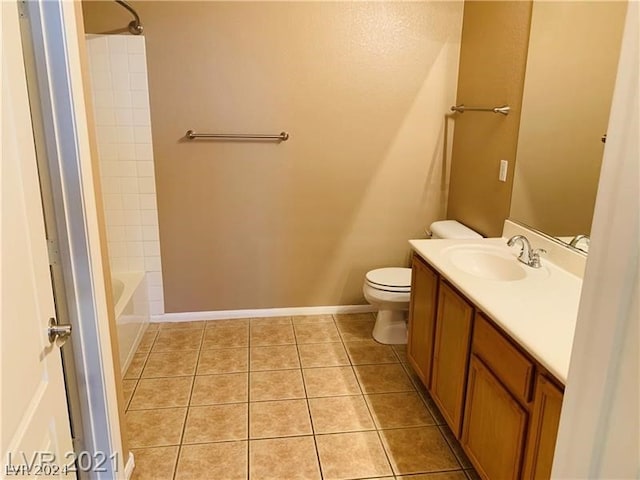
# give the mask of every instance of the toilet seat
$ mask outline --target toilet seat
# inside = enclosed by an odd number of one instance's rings
[[[392,292],[406,293],[410,292],[411,284],[411,268],[405,268],[391,267],[389,268],[382,268],[369,271],[365,276],[366,282],[371,288],[378,290]]]

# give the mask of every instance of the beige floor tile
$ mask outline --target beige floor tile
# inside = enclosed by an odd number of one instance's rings
[[[203,331],[199,329],[175,329],[171,330],[167,330],[159,331],[151,352],[166,352],[188,350],[196,350],[200,348],[203,334]]]
[[[134,354],[131,362],[124,376],[124,379],[136,379],[140,377],[146,361],[148,357],[148,353],[137,353]]]
[[[356,395],[362,393],[358,385],[358,383],[351,367],[328,367],[324,368],[312,368],[302,370],[308,398],[347,395]]]
[[[374,423],[362,395],[356,396],[349,396],[318,398],[309,399],[309,407],[313,422],[313,427],[316,434],[349,432],[370,430],[375,429]]]
[[[127,437],[129,445],[132,448],[179,445],[181,440],[182,431],[187,411],[187,408],[163,408],[165,409],[128,411],[125,416],[127,428]]]
[[[342,343],[324,343],[322,344],[314,344],[298,345],[298,350],[302,368],[333,366],[341,366],[350,365],[349,359]]]
[[[349,342],[345,342],[345,347],[353,365],[377,364],[398,363],[399,361],[391,347],[387,345],[383,345],[373,340],[365,340],[367,341]]]
[[[275,439],[255,440],[250,441],[249,452],[249,467],[251,480],[318,480],[321,478],[313,436]]]
[[[137,348],[136,353],[141,353],[148,352],[151,350],[155,340],[157,336],[157,330],[152,331],[145,331]]]
[[[376,313],[367,312],[365,313],[343,314],[334,314],[334,318],[336,322],[371,321],[375,321],[376,317]]]
[[[279,346],[254,347],[250,349],[250,371],[256,371],[290,369],[300,369],[300,364],[298,356],[298,351],[295,345],[284,345]]]
[[[333,323],[321,323],[319,324],[303,324],[294,326],[296,340],[297,344],[313,344],[338,342],[341,340],[337,329]]]
[[[172,480],[176,464],[179,446],[172,446],[170,447],[160,447],[140,449],[131,449],[135,459],[135,469],[131,480]]]
[[[249,348],[229,348],[227,349],[201,350],[197,368],[197,375],[203,375],[229,373],[244,372],[248,371],[248,358]]]
[[[183,322],[163,322],[159,323],[159,330],[161,331],[165,330],[184,329],[204,329],[207,322],[205,321],[187,321]]]
[[[313,324],[333,323],[333,317],[329,313],[324,315],[311,315],[293,316],[292,321],[294,325]]]
[[[372,334],[375,322],[374,320],[336,320],[336,325],[344,342],[355,341],[372,340]]]
[[[234,442],[212,443],[197,445],[182,445],[176,473],[176,480],[242,480],[247,478],[248,471],[247,458],[248,441],[235,441]]]
[[[197,376],[196,375],[190,402],[191,406],[246,402],[248,399],[248,373],[232,373],[230,374],[209,375]]]
[[[147,332],[158,331],[159,329],[159,323],[148,323],[146,328],[145,333]]]
[[[428,411],[419,395],[415,392],[403,392],[401,393],[392,393],[369,395],[365,396],[369,408],[378,428],[382,429],[419,426],[434,425],[435,421]]]
[[[129,406],[130,410],[152,409],[157,408],[188,406],[193,382],[193,377],[149,378],[140,380]]]
[[[337,479],[354,479],[388,475],[392,473],[377,432],[360,432],[356,433],[346,433],[316,436],[317,447],[324,479],[328,480]]]
[[[305,398],[305,392],[301,372],[300,370],[281,370],[279,371],[274,371],[254,372],[250,373],[250,379],[249,386],[250,392],[249,401],[258,401],[279,400]]]
[[[266,324],[260,324],[250,326],[250,337],[251,347],[277,345],[296,344],[292,326],[288,325],[276,324],[272,325]]]
[[[407,476],[403,476],[395,477],[399,480],[467,480],[467,477],[462,469],[457,471],[442,472],[426,474],[422,474]]]
[[[408,363],[407,352],[407,345],[392,345],[392,347],[398,358],[401,363]]]
[[[194,375],[196,366],[198,359],[198,350],[191,350],[189,351],[182,351],[159,353],[150,353],[141,376],[141,378],[183,376]]]
[[[125,409],[128,408],[128,405],[133,395],[135,388],[137,384],[137,380],[122,379],[122,385],[124,401]]]
[[[226,319],[210,320],[206,322],[206,328],[218,327],[222,326],[237,327],[243,326],[245,327],[249,326],[249,318],[240,318],[236,319]]]
[[[437,426],[424,427],[405,429],[384,430],[380,432],[384,446],[391,462],[395,474],[401,474],[424,473],[451,470],[460,470],[460,466]]]
[[[249,407],[249,435],[251,439],[267,438],[291,436],[309,435],[313,433],[312,431],[308,408],[306,400],[302,399],[298,400],[292,400],[261,402],[252,402]]]
[[[407,391],[413,391],[414,387],[400,364],[383,364],[379,365],[363,365],[354,367],[359,382],[363,392],[368,394],[377,393],[387,393]]]
[[[190,444],[216,442],[232,440],[246,440],[248,433],[248,411],[246,403],[237,404],[202,406],[190,407],[186,422],[184,435],[183,444]]]
[[[468,458],[464,452],[462,447],[458,441],[455,437],[450,429],[447,425],[440,425],[439,428],[441,433],[444,437],[463,469],[472,469],[473,466]]]
[[[204,338],[202,345],[202,349],[212,349],[236,347],[248,347],[249,343],[249,328],[245,326],[222,326],[214,328],[206,328]]]
[[[291,325],[292,321],[292,316],[276,316],[274,317],[269,317],[251,318],[250,323],[251,326],[264,326],[287,325]]]

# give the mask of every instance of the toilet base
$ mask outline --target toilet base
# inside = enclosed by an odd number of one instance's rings
[[[384,344],[407,344],[407,312],[403,310],[379,310],[377,316],[373,332],[373,338],[378,342]]]

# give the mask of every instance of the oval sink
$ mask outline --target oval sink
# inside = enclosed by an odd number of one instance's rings
[[[526,267],[520,264],[516,258],[508,252],[495,248],[461,246],[459,247],[452,247],[449,252],[449,259],[455,267],[467,273],[484,279],[502,281],[514,281],[523,279],[527,277]]]

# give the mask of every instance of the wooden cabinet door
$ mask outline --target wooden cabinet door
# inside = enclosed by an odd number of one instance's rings
[[[412,262],[412,278],[408,333],[407,355],[410,363],[425,386],[429,385],[433,352],[433,343],[438,283],[438,275],[418,257],[414,255]]]
[[[499,480],[518,479],[522,460],[527,420],[527,413],[494,376],[476,355],[472,355],[470,365],[468,388],[464,423],[461,443],[480,476],[485,479]]]
[[[459,437],[460,433],[463,410],[468,361],[470,349],[471,330],[473,315],[473,307],[463,298],[454,291],[447,283],[440,281],[436,322],[434,346],[434,355],[430,391],[433,398],[456,437]]]
[[[546,479],[550,478],[563,397],[563,392],[543,376],[539,375],[537,381],[534,405],[527,443],[527,449],[523,479]]]

